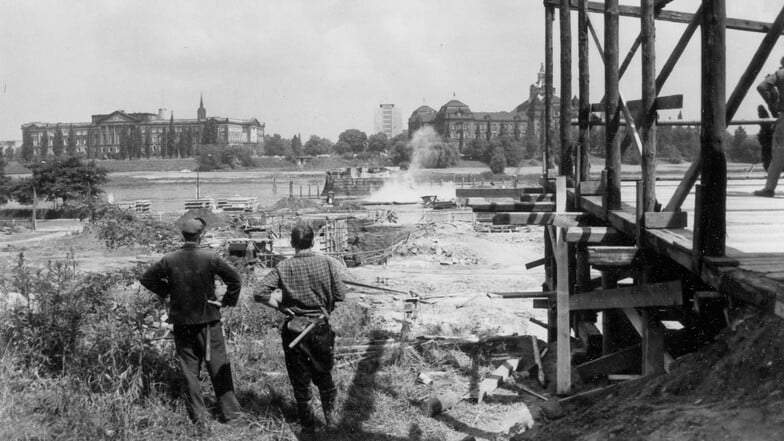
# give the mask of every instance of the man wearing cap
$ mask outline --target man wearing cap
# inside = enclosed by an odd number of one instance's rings
[[[182,234],[185,242],[182,248],[165,256],[146,270],[139,280],[141,284],[162,298],[170,298],[168,320],[173,325],[176,353],[184,379],[186,404],[190,418],[204,430],[208,427],[207,412],[201,392],[198,377],[202,361],[205,361],[224,423],[236,420],[241,416],[241,409],[234,392],[231,368],[227,356],[221,324],[220,307],[236,306],[241,288],[241,278],[236,270],[214,252],[199,244],[206,228],[202,219],[187,219],[182,226]],[[215,275],[220,277],[227,287],[225,294],[219,301],[215,293]]]
[[[766,183],[763,189],[754,191],[754,195],[765,197],[774,197],[780,173],[784,170],[784,58],[782,58],[780,63],[781,65],[777,71],[772,74],[766,76],[764,80],[757,85],[757,90],[763,98],[768,106],[773,117],[777,118],[773,131],[770,162],[767,168],[767,176]]]
[[[292,385],[300,419],[304,432],[313,432],[316,423],[310,406],[311,396],[311,381],[318,387],[327,428],[334,428],[335,422],[333,413],[337,392],[331,373],[334,361],[334,347],[335,335],[328,322],[329,315],[333,310],[336,303],[345,299],[345,289],[339,269],[342,264],[332,257],[312,252],[314,233],[311,227],[299,224],[292,229],[291,244],[295,251],[294,256],[281,262],[263,278],[254,294],[254,300],[270,307],[281,310],[288,315],[282,330],[282,339],[287,371]],[[283,292],[279,300],[272,296],[272,292],[279,289]]]

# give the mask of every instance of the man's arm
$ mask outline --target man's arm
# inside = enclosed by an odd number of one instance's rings
[[[236,306],[241,290],[242,283],[240,274],[236,269],[221,258],[216,255],[213,262],[215,274],[219,276],[227,287],[226,291],[221,300],[221,307],[232,307]]]
[[[258,287],[254,291],[253,297],[255,302],[260,303],[265,306],[275,309],[280,309],[280,304],[276,299],[272,297],[272,292],[279,288],[280,278],[277,268],[273,268],[260,282]]]
[[[170,289],[164,269],[165,268],[163,260],[159,260],[145,271],[139,279],[140,283],[146,288],[164,299],[170,294]]]
[[[342,275],[339,267],[341,263],[335,259],[331,258],[330,262],[331,282],[332,293],[333,307],[335,302],[341,302],[345,300],[345,292],[346,290],[345,285],[343,282]]]

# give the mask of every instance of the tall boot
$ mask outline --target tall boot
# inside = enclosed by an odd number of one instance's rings
[[[310,401],[298,401],[297,404],[298,415],[301,423],[303,432],[310,433],[314,432],[315,428],[315,421],[313,413],[310,405]]]
[[[335,401],[336,401],[337,390],[335,388],[328,390],[324,391],[320,391],[320,395],[325,421],[325,425],[328,430],[336,429],[337,425],[337,421],[334,412]]]

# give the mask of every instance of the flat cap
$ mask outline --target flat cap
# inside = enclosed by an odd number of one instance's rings
[[[200,233],[204,229],[204,225],[201,220],[195,219],[188,219],[183,222],[182,228],[182,232],[188,234],[193,234]]]

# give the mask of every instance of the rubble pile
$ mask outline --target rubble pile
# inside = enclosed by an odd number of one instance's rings
[[[398,248],[396,254],[399,256],[409,256],[426,255],[443,265],[475,265],[481,262],[471,249],[440,242],[437,237],[421,237],[410,241]]]

